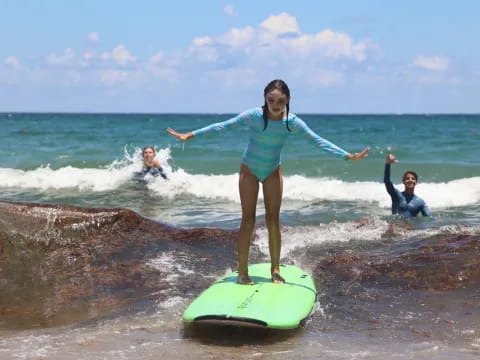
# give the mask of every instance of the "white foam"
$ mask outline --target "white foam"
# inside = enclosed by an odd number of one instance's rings
[[[282,256],[286,256],[291,252],[299,248],[306,248],[324,243],[333,242],[345,242],[354,240],[361,241],[371,241],[380,240],[383,234],[389,230],[389,223],[377,217],[372,217],[360,221],[353,221],[342,223],[333,222],[328,224],[320,224],[316,226],[302,226],[290,227],[288,226],[282,227]],[[255,243],[263,254],[269,254],[268,243],[268,233],[267,228],[263,227],[256,230],[256,237]]]
[[[238,174],[228,175],[193,175],[186,172],[181,168],[176,171],[169,174],[169,181],[165,182],[153,182],[148,184],[148,188],[157,194],[165,197],[172,198],[181,195],[187,195],[211,199],[225,199],[239,203],[238,186]]]
[[[322,244],[332,242],[367,241],[379,241],[387,233],[392,237],[399,240],[411,238],[426,238],[441,234],[455,234],[476,235],[480,233],[480,228],[457,225],[454,226],[450,225],[436,228],[420,229],[412,229],[408,227],[400,225],[394,226],[387,221],[377,217],[370,217],[355,221],[351,221],[343,223],[332,222],[327,224],[321,224],[314,226],[297,226],[293,227],[287,226],[282,227],[282,257],[289,257],[290,254],[297,249],[303,249]],[[254,243],[265,256],[269,255],[268,240],[268,231],[264,226],[256,229],[256,235]]]
[[[13,187],[17,188],[46,190],[53,189],[76,189],[80,191],[91,191],[95,192],[113,190],[131,180],[135,173],[142,169],[141,149],[137,149],[131,154],[125,149],[124,159],[116,160],[104,168],[79,168],[68,166],[57,169],[52,169],[50,165],[42,166],[33,170],[23,170],[7,168],[0,168],[0,187]],[[171,172],[171,167],[167,164],[170,157],[170,148],[158,150],[156,158],[159,160],[167,174]],[[148,175],[146,180],[149,180]]]
[[[480,177],[474,177],[470,178],[465,178],[443,183],[420,183],[416,188],[416,192],[425,200],[429,207],[434,208],[445,208],[462,206],[476,204],[480,203]]]
[[[36,359],[45,358],[57,352],[56,347],[52,343],[52,338],[48,335],[44,335],[36,334],[34,335],[29,335],[17,338],[15,344],[15,353],[10,354],[12,359]],[[8,354],[8,350],[4,351]]]
[[[162,281],[167,281],[173,285],[177,283],[178,279],[186,275],[190,275],[195,274],[195,271],[187,266],[190,262],[191,257],[188,253],[180,252],[173,253],[163,253],[158,257],[154,259],[150,259],[147,264],[148,265],[166,274]]]
[[[171,285],[153,294],[155,295],[164,294],[169,295],[164,299],[156,302],[159,311],[163,311],[165,309],[179,309],[185,307],[187,299],[186,299],[180,295],[172,296],[172,288],[177,288],[179,282],[181,282],[181,279],[189,275],[194,275],[198,273],[192,269],[196,266],[192,262],[192,258],[191,254],[177,250],[173,252],[167,252],[160,254],[157,258],[151,259],[146,264],[160,271],[165,275],[162,278],[162,282],[166,281]],[[204,278],[212,278],[212,282],[215,278],[214,276],[204,276]]]
[[[301,201],[355,201],[373,203],[383,208],[390,208],[391,200],[385,189],[384,184],[379,182],[365,181],[348,182],[336,179],[322,178],[309,178],[298,175],[284,177],[284,200]],[[212,199],[224,199],[238,203],[240,201],[238,191],[238,174],[226,175],[192,175],[180,169],[169,175],[170,182],[153,182],[147,186],[154,192],[165,197],[173,198],[179,195],[187,195]],[[422,183],[417,186],[416,193],[425,200],[429,207],[433,209],[465,206],[480,203],[480,177],[455,180],[444,183]],[[262,190],[259,191],[259,200],[263,198]],[[403,189],[403,185],[397,184],[397,189]]]
[[[373,202],[378,203],[380,207],[389,208],[391,205],[391,199],[386,191],[383,183],[377,182],[347,182],[335,179],[323,179],[307,178],[298,175],[285,178],[284,193],[284,199],[313,201],[318,200],[343,201],[352,201]],[[416,194],[425,200],[430,208],[442,208],[455,207],[475,204],[480,203],[480,177],[475,177],[455,180],[443,183],[420,183],[416,188]],[[403,190],[403,184],[394,185],[399,189]]]
[[[51,189],[57,189],[76,188],[81,191],[102,191],[115,189],[127,181],[131,178],[131,172],[129,173],[127,169],[80,169],[69,166],[58,169],[51,169],[48,164],[47,166],[27,171],[12,169],[0,169],[0,183],[2,187],[32,188],[44,190]]]
[[[384,185],[376,182],[346,182],[338,179],[322,178],[308,178],[298,175],[287,177],[284,178],[284,199],[311,201],[325,200],[338,201],[358,201],[381,202],[388,196],[385,191]]]
[[[129,181],[142,166],[141,149],[137,149],[131,154],[125,149],[124,159],[114,161],[107,167],[100,169],[88,168],[84,169],[68,166],[58,169],[51,169],[49,165],[26,171],[16,169],[0,168],[0,187],[33,188],[42,190],[53,189],[77,189],[81,191],[99,191],[114,190]],[[284,176],[284,200],[299,201],[352,201],[372,204],[386,209],[391,206],[391,201],[382,182],[366,181],[351,182],[330,178],[312,178],[299,175]],[[173,171],[169,164],[170,148],[158,150],[157,156],[169,180],[166,181],[160,177],[155,178],[146,175],[147,187],[153,194],[172,199],[179,196],[190,196],[209,199],[220,199],[239,203],[238,184],[238,174],[221,175],[191,174],[180,168]],[[420,183],[416,189],[416,194],[425,200],[430,208],[437,209],[466,206],[480,203],[480,177],[473,177],[454,180],[442,183]],[[262,190],[259,191],[259,200],[263,198]],[[397,184],[396,187],[403,190],[403,184]]]

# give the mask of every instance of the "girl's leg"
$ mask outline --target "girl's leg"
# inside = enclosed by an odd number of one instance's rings
[[[259,187],[259,181],[255,176],[248,168],[248,167],[242,164],[241,166],[239,180],[239,188],[242,211],[242,219],[240,229],[238,245],[238,261],[239,265],[237,282],[241,284],[251,284],[253,283],[248,275],[248,262],[249,248],[255,224],[256,209]]]
[[[280,229],[279,216],[282,198],[283,186],[283,178],[280,165],[278,168],[271,173],[263,183],[263,189],[265,208],[265,218],[268,231],[269,241],[269,247],[271,259],[271,265],[272,281],[275,283],[284,283],[284,279],[280,275],[280,267],[279,269],[281,246],[281,234]]]

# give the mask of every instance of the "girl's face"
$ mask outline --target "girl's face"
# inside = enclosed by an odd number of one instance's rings
[[[406,174],[403,180],[403,184],[405,185],[405,189],[408,190],[412,190],[415,188],[417,181],[414,175],[409,173],[407,174]]]
[[[288,103],[290,99],[285,94],[278,90],[274,89],[266,94],[265,99],[269,113],[274,116],[280,116],[285,110],[285,108]]]
[[[143,157],[145,161],[152,161],[155,155],[155,152],[150,148],[146,148],[143,153]]]

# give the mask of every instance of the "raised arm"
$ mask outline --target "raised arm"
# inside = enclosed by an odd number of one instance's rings
[[[392,197],[396,196],[395,189],[390,179],[390,168],[392,163],[398,162],[393,154],[389,153],[387,156],[385,165],[384,176],[384,181],[387,191]]]

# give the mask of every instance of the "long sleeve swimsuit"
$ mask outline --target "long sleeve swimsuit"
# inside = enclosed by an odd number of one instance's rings
[[[244,112],[228,120],[210,125],[192,132],[194,136],[210,133],[218,133],[225,129],[234,128],[241,125],[247,125],[249,130],[249,137],[248,144],[243,154],[242,163],[250,169],[260,182],[264,182],[269,175],[281,164],[281,152],[287,138],[290,134],[300,133],[305,135],[315,143],[321,149],[342,158],[347,159],[348,153],[344,150],[330,142],[322,138],[314,132],[298,117],[294,114],[288,113],[288,126],[291,132],[287,128],[287,119],[279,120],[269,120],[267,128],[264,130],[263,110],[260,108],[255,108]]]
[[[384,174],[384,182],[387,190],[392,200],[392,214],[399,214],[405,217],[409,218],[416,217],[420,211],[424,216],[432,216],[425,202],[414,194],[409,194],[402,192],[395,188],[391,182],[390,177],[390,164],[386,164]]]

